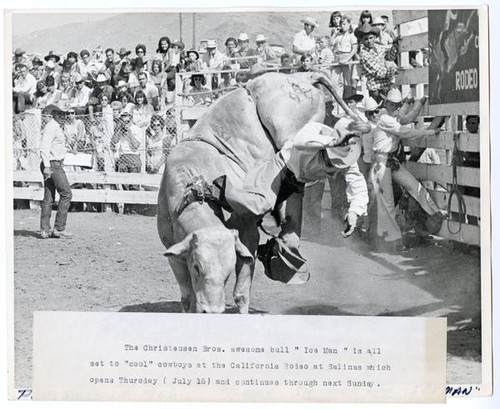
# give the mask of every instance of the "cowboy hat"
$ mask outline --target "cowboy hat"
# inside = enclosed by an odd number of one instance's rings
[[[356,163],[359,158],[361,154],[361,144],[357,141],[353,142],[349,142],[346,146],[340,146],[330,147],[326,148],[326,156],[329,160],[331,164],[337,168],[342,169],[346,168]],[[350,139],[351,141],[354,139]]]
[[[51,59],[55,59],[55,61],[57,64],[60,60],[60,56],[59,56],[53,51],[49,51],[48,56],[47,54],[44,58],[45,61],[49,61]]]
[[[353,100],[356,102],[360,102],[364,97],[363,95],[359,94],[356,93],[356,89],[354,87],[350,86],[344,86],[343,94],[342,99],[345,101]]]
[[[370,97],[366,99],[364,103],[364,106],[359,108],[361,111],[368,112],[374,111],[380,108],[381,104],[382,103],[378,103],[371,97]]]
[[[41,66],[43,65],[43,61],[41,61],[36,55],[32,60],[32,65],[35,66]]]
[[[182,51],[183,49],[184,51],[185,45],[182,41],[176,40],[174,40],[171,44],[172,48],[174,46],[180,47],[178,48]]]
[[[103,73],[101,73],[97,75],[96,82],[107,82],[108,79],[106,77]]]
[[[398,89],[394,88],[390,90],[389,90],[386,96],[382,95],[381,96],[384,100],[395,103],[397,104],[402,102],[403,100],[401,92]]]
[[[283,238],[276,238],[272,237],[265,244],[258,247],[258,258],[263,264],[265,269],[265,273],[267,277],[275,281],[279,281],[285,283],[291,283],[292,278],[294,283],[299,284],[305,283],[309,280],[310,276],[307,266],[306,260],[301,255],[296,247],[291,248]]]
[[[127,56],[131,54],[131,51],[126,50],[126,48],[125,47],[121,47],[117,53],[120,57],[122,57]]]
[[[368,23],[364,23],[361,27],[356,28],[354,33],[357,38],[361,38],[365,35],[369,34],[373,34],[377,37],[380,33],[380,29]]]
[[[217,48],[217,42],[214,40],[208,40],[206,44],[206,48]]]
[[[237,39],[239,41],[249,41],[249,37],[248,37],[247,33],[240,33],[240,34]]]
[[[266,37],[262,34],[258,34],[255,41],[258,42],[264,42],[266,41]]]
[[[190,53],[194,53],[195,54],[197,59],[199,59],[199,52],[195,50],[190,50],[185,53],[189,56]]]
[[[43,114],[48,115],[52,115],[55,113],[57,113],[66,114],[67,110],[67,108],[66,107],[62,107],[55,104],[50,104],[43,109]]]
[[[27,52],[25,50],[21,48],[17,48],[14,52],[14,55],[18,56],[19,55],[23,55]]]
[[[312,18],[308,16],[303,18],[299,21],[305,24],[308,24],[314,27],[318,27],[319,25],[318,21],[317,20]]]
[[[123,80],[119,80],[117,86],[117,88],[125,87],[124,86],[128,88],[129,84],[128,86],[128,83]]]

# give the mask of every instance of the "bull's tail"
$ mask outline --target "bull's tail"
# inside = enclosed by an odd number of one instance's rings
[[[355,121],[361,121],[361,118],[351,110],[343,100],[337,93],[334,88],[333,84],[329,78],[324,73],[318,72],[313,72],[312,77],[313,85],[320,84],[324,86],[332,95],[336,101],[346,113],[350,117]]]

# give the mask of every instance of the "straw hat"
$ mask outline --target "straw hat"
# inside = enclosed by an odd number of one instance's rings
[[[315,19],[311,17],[308,16],[301,19],[300,22],[311,25],[314,27],[318,27],[319,25],[318,21]]]
[[[106,76],[102,73],[98,74],[98,75],[96,79],[96,82],[107,82],[107,80]]]
[[[381,104],[382,103],[378,103],[371,97],[370,97],[365,100],[364,106],[359,108],[361,110],[365,112],[369,112],[374,111],[380,108]]]
[[[255,41],[258,42],[265,42],[267,39],[266,38],[263,34],[259,34],[259,36],[258,34]]]
[[[239,41],[249,41],[249,37],[248,37],[247,33],[240,33],[240,34],[237,39]]]
[[[389,91],[386,96],[382,95],[382,98],[387,101],[392,102],[397,104],[402,102],[403,100],[401,92],[398,89],[394,88],[390,90]]]
[[[217,48],[217,42],[214,40],[208,40],[206,46],[207,50],[209,48]]]

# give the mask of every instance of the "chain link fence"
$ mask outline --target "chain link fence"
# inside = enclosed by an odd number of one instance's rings
[[[110,173],[115,172],[163,173],[165,159],[171,150],[178,142],[176,126],[175,107],[170,109],[153,115],[133,112],[129,118],[111,110],[88,115],[69,114],[63,128],[66,139],[67,154],[65,160],[66,169],[75,171],[84,169]],[[41,109],[31,109],[13,117],[13,170],[38,170],[40,166],[40,148],[43,131],[52,116],[42,114]]]

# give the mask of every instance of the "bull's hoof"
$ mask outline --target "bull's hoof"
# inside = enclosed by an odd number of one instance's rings
[[[248,314],[249,310],[249,302],[246,296],[242,295],[238,295],[240,296],[235,296],[234,300],[240,314]]]

